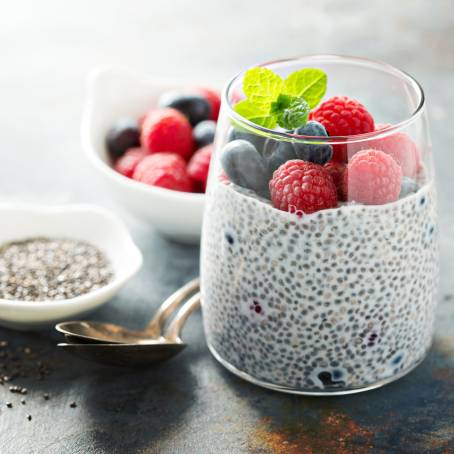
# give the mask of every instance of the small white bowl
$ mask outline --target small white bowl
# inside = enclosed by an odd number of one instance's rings
[[[0,204],[0,245],[12,241],[35,237],[66,238],[84,240],[98,247],[109,258],[114,274],[113,280],[104,287],[74,298],[55,301],[23,301],[0,299],[0,326],[21,329],[35,329],[49,326],[66,319],[72,319],[87,313],[109,301],[132,276],[140,269],[143,256],[132,240],[124,224],[107,210],[92,205],[71,205],[51,207],[10,204]]]
[[[159,96],[166,90],[184,88],[187,84],[152,78],[125,70],[124,69],[97,69],[90,74],[88,81],[88,93],[82,121],[81,132],[82,145],[97,174],[107,186],[113,199],[126,209],[171,239],[187,243],[196,243],[200,240],[205,194],[179,192],[147,185],[122,176],[111,167],[110,161],[105,145],[105,135],[116,119],[123,117],[138,117],[157,105]]]

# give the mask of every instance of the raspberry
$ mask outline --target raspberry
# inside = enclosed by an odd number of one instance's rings
[[[344,136],[361,134],[374,131],[374,121],[371,115],[362,104],[355,100],[344,96],[339,97],[335,96],[322,103],[319,107],[310,113],[310,119],[320,122],[326,129],[330,136]]]
[[[335,96],[322,103],[319,107],[310,113],[309,118],[319,122],[325,127],[330,136],[348,136],[366,133],[374,131],[374,121],[372,117],[365,107],[357,101],[344,96],[341,97]],[[335,145],[333,148],[333,159],[344,163],[347,159],[347,145]]]
[[[161,152],[174,152],[186,159],[190,156],[193,150],[193,146],[192,129],[190,123],[184,115],[175,109],[168,108],[156,109],[151,111],[147,114],[142,126],[141,141],[142,147],[147,149],[150,153]]]
[[[219,115],[221,100],[219,93],[215,90],[210,88],[202,88],[200,87],[195,90],[202,95],[209,103],[211,107],[211,120],[217,121]]]
[[[130,148],[125,154],[116,161],[114,165],[114,169],[121,174],[131,179],[135,169],[139,162],[145,157],[147,153],[145,149],[139,148]]]
[[[186,170],[186,163],[182,157],[175,153],[160,152],[152,154],[145,157],[138,164],[133,174],[133,179],[150,185],[157,186],[178,191],[189,192],[193,191],[193,183]]]
[[[401,132],[398,132],[385,137],[369,140],[363,143],[351,144],[353,145],[349,148],[355,152],[364,149],[374,149],[382,151],[390,156],[401,166],[403,175],[414,179],[421,164],[421,158],[419,150],[415,142],[405,133]],[[391,125],[385,124],[378,124],[376,127],[376,131],[389,127]]]
[[[203,192],[205,192],[206,188],[208,174],[210,162],[213,150],[213,146],[214,145],[210,144],[196,151],[190,160],[188,164],[187,170],[190,177],[199,185]]]
[[[369,205],[377,205],[389,203],[398,199],[401,187],[402,171],[398,163],[389,155],[381,151],[372,149],[367,149],[356,153],[350,161],[344,174],[344,187],[346,188],[349,200]]]
[[[344,173],[347,166],[343,163],[331,160],[324,165],[325,170],[329,173],[337,189],[338,199],[342,201],[346,201],[346,197],[344,185]]]
[[[269,184],[273,206],[281,210],[299,214],[309,214],[324,209],[337,207],[336,188],[328,172],[320,165],[299,160],[290,160],[283,164],[275,171],[272,179]]]

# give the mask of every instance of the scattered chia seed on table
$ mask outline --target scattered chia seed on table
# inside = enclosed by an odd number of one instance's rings
[[[24,240],[11,242],[0,246],[0,298],[28,301],[62,300],[79,296],[107,285],[113,279],[113,273],[110,263],[103,253],[93,245],[84,241],[69,239],[31,238]]]
[[[27,402],[24,396],[27,395],[32,402],[37,394],[37,390],[34,386],[36,382],[45,380],[51,372],[51,364],[47,361],[41,360],[44,352],[27,346],[12,346],[6,341],[0,340],[0,394],[2,394],[2,406],[5,405],[9,413],[16,411],[21,411],[20,408],[26,406]],[[25,387],[14,383],[26,381],[30,388]],[[50,394],[46,391],[43,395],[45,401],[50,400]],[[5,396],[6,390],[12,394],[10,402]],[[32,414],[26,414],[28,421],[32,420]],[[21,396],[20,399],[14,400],[16,395]],[[2,416],[3,411],[0,411],[0,419]]]

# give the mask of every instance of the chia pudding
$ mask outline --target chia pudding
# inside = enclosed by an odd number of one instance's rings
[[[293,214],[274,209],[271,204],[233,185],[216,182],[212,190],[205,220],[202,250],[202,268],[204,324],[209,346],[218,357],[256,380],[278,386],[308,391],[350,389],[370,386],[413,368],[423,359],[431,343],[436,289],[438,277],[437,252],[436,203],[432,184],[426,184],[416,193],[391,204],[376,206],[349,205],[298,218]]]
[[[396,69],[374,62],[343,57],[322,56],[283,61],[248,69],[232,80],[225,90],[215,147],[208,185],[201,249],[201,289],[205,331],[210,352],[229,370],[258,385],[286,392],[315,395],[352,393],[374,388],[403,376],[422,361],[431,345],[438,281],[438,240],[436,200],[430,142],[424,115],[424,95],[415,80]]]

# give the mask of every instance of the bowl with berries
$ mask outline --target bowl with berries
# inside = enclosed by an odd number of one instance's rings
[[[235,374],[258,385],[284,392],[313,395],[349,394],[375,388],[400,378],[421,363],[431,345],[438,276],[437,210],[432,158],[423,91],[417,80],[390,65],[361,58],[324,55],[271,62],[245,70],[233,78],[225,88],[209,178],[201,248],[201,285],[204,326],[209,348],[217,360]]]
[[[110,194],[125,209],[149,224],[167,237],[181,242],[194,243],[199,241],[203,212],[207,179],[220,104],[219,93],[213,88],[176,82],[149,77],[124,70],[108,68],[94,71],[89,79],[87,100],[82,122],[81,134],[84,150],[98,175],[108,187]]]

